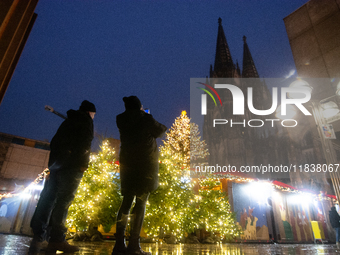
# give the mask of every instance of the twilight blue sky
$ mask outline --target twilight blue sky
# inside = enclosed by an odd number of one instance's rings
[[[182,110],[189,110],[190,104],[189,99],[190,78],[206,77],[209,73],[209,66],[214,63],[218,24],[218,18],[222,17],[222,23],[234,62],[238,61],[242,67],[243,43],[242,37],[245,35],[260,76],[268,78],[283,78],[295,67],[283,20],[288,15],[307,2],[307,0],[246,0],[204,1],[131,1],[87,0],[40,0],[36,9],[38,16],[8,88],[0,108],[0,132],[16,135],[33,139],[50,141],[63,119],[44,110],[44,105],[50,105],[63,114],[69,109],[77,109],[84,98],[97,106],[97,113],[94,122],[97,134],[120,138],[115,122],[115,116],[124,111],[122,96],[137,95],[141,100],[144,107],[149,108],[156,120],[170,127]]]

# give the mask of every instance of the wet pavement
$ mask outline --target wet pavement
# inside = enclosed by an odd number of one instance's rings
[[[190,255],[199,255],[203,254],[208,255],[246,255],[250,254],[259,255],[276,255],[280,254],[291,255],[331,254],[340,254],[340,249],[337,249],[336,245],[328,244],[245,244],[223,244],[219,245],[201,244],[178,244],[174,245],[166,244],[158,244],[142,243],[141,246],[145,251],[149,251],[154,255],[177,255],[181,254]],[[0,255],[22,255],[27,254],[31,238],[26,236],[0,234]],[[68,241],[71,243],[79,246],[81,250],[73,254],[94,255],[110,255],[114,245],[114,241],[92,242],[78,242]]]

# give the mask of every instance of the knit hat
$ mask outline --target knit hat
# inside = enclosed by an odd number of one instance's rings
[[[81,103],[81,107],[80,105],[79,110],[87,112],[96,112],[96,109],[94,104],[86,100],[85,100]]]
[[[139,101],[138,97],[134,96],[129,96],[131,97],[123,97],[123,100],[125,104],[125,108],[128,110],[129,109],[141,109],[141,105],[142,107],[140,100]]]

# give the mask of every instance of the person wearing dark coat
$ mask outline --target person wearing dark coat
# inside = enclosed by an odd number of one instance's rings
[[[168,128],[159,123],[149,114],[143,110],[140,100],[135,96],[123,97],[126,111],[116,117],[116,121],[120,134],[120,138],[121,144],[119,157],[121,185],[121,192],[123,196],[123,200],[117,216],[116,233],[116,243],[112,253],[114,255],[131,254],[136,255],[145,254],[152,254],[141,250],[139,243],[140,235],[145,213],[145,208],[150,192],[154,191],[158,186],[158,163],[159,157],[156,139],[162,136]],[[128,221],[129,214],[134,198],[136,201],[131,216],[131,228],[128,248],[125,244],[125,232]]]
[[[30,246],[29,252],[39,252],[45,245],[48,240],[47,250],[51,252],[58,250],[66,252],[74,252],[80,249],[76,246],[70,245],[65,239],[65,234],[67,230],[65,223],[68,213],[68,209],[74,198],[78,187],[84,172],[88,167],[91,144],[93,137],[93,119],[96,112],[96,107],[91,102],[84,100],[78,110],[69,110],[67,113],[67,118],[59,127],[50,144],[50,154],[48,166],[50,173],[46,180],[33,216],[30,225],[32,229],[34,236]]]
[[[336,235],[336,243],[339,249],[340,244],[339,242],[340,234],[340,217],[336,210],[335,206],[332,206],[330,211],[329,212],[329,218],[331,226],[335,229]]]

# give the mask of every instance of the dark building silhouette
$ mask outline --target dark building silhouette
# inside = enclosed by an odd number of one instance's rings
[[[253,118],[253,114],[245,106],[245,115],[233,116],[233,99],[231,93],[227,90],[219,90],[224,105],[216,107],[212,102],[208,100],[207,105],[207,114],[204,120],[203,133],[209,147],[210,157],[209,162],[219,162],[219,164],[229,165],[230,164],[239,167],[242,165],[253,165],[262,159],[255,157],[253,146],[256,144],[260,145],[259,141],[255,142],[255,140],[259,140],[269,134],[262,134],[263,128],[259,134],[259,129],[249,128],[244,128],[243,125],[236,125],[234,128],[227,125],[216,126],[214,129],[215,132],[211,132],[213,119],[231,119],[235,122],[245,122]],[[268,102],[272,100],[269,91],[264,83],[259,81],[259,76],[246,40],[245,35],[243,39],[244,44],[242,73],[238,63],[234,64],[222,25],[222,19],[218,18],[218,32],[215,59],[214,67],[210,65],[210,76],[206,81],[212,85],[215,84],[218,79],[225,78],[226,83],[236,85],[242,90],[244,95],[246,95],[248,86],[254,87],[254,106],[257,109],[267,109]],[[255,79],[249,79],[249,83],[239,78],[257,78]]]
[[[216,106],[212,100],[207,100],[207,113],[204,117],[203,132],[203,138],[207,143],[210,155],[209,158],[209,165],[227,165],[236,166],[238,170],[242,166],[261,166],[259,165],[284,166],[297,165],[307,163],[323,162],[317,150],[318,143],[312,140],[310,133],[303,132],[303,136],[294,136],[294,134],[301,134],[301,131],[292,134],[288,132],[288,129],[276,124],[272,128],[272,123],[264,121],[267,119],[279,119],[274,114],[263,116],[255,115],[247,108],[247,88],[253,87],[253,104],[255,109],[260,110],[266,110],[271,108],[272,104],[272,96],[266,84],[264,79],[260,79],[255,63],[248,45],[247,38],[243,36],[243,61],[241,70],[238,63],[234,64],[223,28],[221,17],[218,20],[218,30],[215,60],[214,66],[210,65],[210,76],[206,78],[206,83],[212,86],[217,83],[223,83],[235,85],[242,90],[245,97],[245,110],[244,115],[233,115],[233,98],[231,92],[226,89],[217,90],[223,101],[221,105]],[[312,180],[299,173],[280,173],[271,174],[253,173],[248,174],[261,179],[266,179],[277,180],[294,185],[299,188],[306,188],[318,190],[323,187],[328,185],[326,180]],[[213,128],[213,119],[226,119],[238,123],[245,123],[243,124],[236,124],[231,127],[229,123],[225,125],[217,125]],[[248,127],[248,120],[262,120],[265,124],[260,128]],[[296,128],[296,131],[307,129],[303,125]],[[254,122],[253,125],[258,125],[260,121]]]

